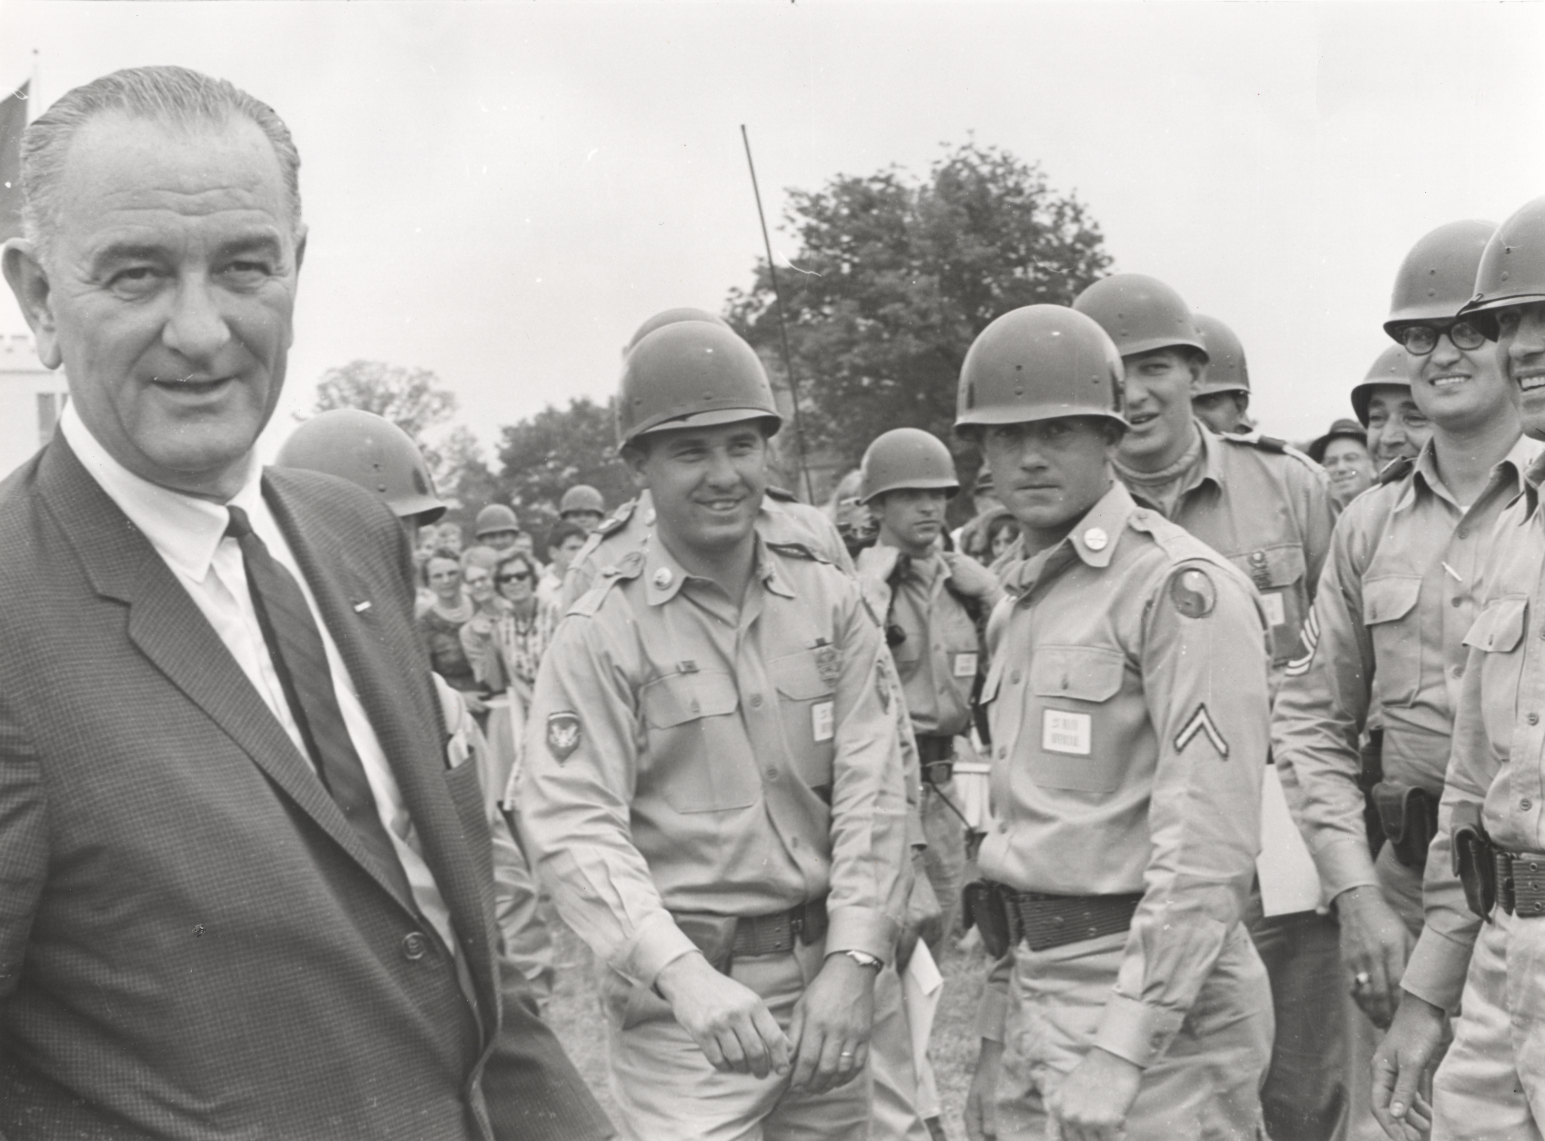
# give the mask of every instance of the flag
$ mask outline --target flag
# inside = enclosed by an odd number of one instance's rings
[[[0,242],[21,234],[20,146],[22,134],[27,125],[27,104],[30,81],[23,84],[0,103]]]

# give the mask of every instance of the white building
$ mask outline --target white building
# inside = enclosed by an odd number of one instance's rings
[[[45,369],[37,358],[31,333],[7,333],[0,325],[0,479],[25,462],[51,437],[65,402],[67,389],[64,372]]]

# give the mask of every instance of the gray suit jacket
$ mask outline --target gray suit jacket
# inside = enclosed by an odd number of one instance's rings
[[[468,1003],[447,956],[421,953],[423,922],[372,865],[344,817],[174,575],[81,465],[61,437],[0,485],[0,1135],[9,1138],[597,1138],[611,1130],[496,944],[488,832],[475,767],[447,768],[439,712],[413,625],[406,545],[395,520],[371,495],[331,477],[273,469],[264,490],[374,723],[452,917],[476,999]]]

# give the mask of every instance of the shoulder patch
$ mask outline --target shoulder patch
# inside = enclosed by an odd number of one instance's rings
[[[1414,471],[1416,461],[1411,457],[1403,456],[1391,461],[1378,475],[1378,484],[1382,486],[1397,482],[1403,479]]]
[[[1298,677],[1307,673],[1313,661],[1321,635],[1317,606],[1311,606],[1307,617],[1302,625],[1300,638],[1303,654],[1289,662],[1285,668],[1285,674],[1289,677]]]
[[[1224,761],[1228,758],[1230,750],[1228,743],[1214,722],[1205,704],[1198,705],[1191,716],[1177,734],[1174,740],[1175,752],[1183,752],[1189,744],[1200,736],[1205,738]]]
[[[1172,602],[1179,613],[1188,618],[1195,619],[1205,618],[1213,612],[1217,599],[1216,588],[1205,570],[1194,566],[1179,570],[1170,578],[1169,593]]]
[[[582,726],[578,714],[570,711],[560,711],[548,715],[546,729],[546,742],[549,752],[561,765],[579,747],[582,735]]]

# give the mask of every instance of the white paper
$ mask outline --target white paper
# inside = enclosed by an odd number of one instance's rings
[[[1298,828],[1292,817],[1275,765],[1267,765],[1263,782],[1261,824],[1262,847],[1256,863],[1265,917],[1316,910],[1321,902],[1321,886],[1313,860]]]
[[[936,1011],[940,1000],[943,978],[926,944],[919,940],[902,977],[903,1000],[908,1022],[914,1060],[926,1056]]]

